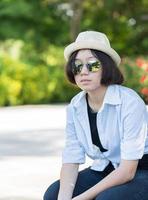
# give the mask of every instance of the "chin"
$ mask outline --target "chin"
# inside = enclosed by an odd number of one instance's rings
[[[87,92],[92,92],[99,91],[101,87],[99,86],[97,87],[86,87],[80,88],[83,90]]]
[[[95,90],[97,89],[95,88],[88,87],[84,87],[82,88],[81,86],[81,89],[87,92],[91,92]]]

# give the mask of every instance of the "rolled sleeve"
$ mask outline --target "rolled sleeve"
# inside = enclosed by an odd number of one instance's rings
[[[77,163],[81,164],[85,162],[85,155],[83,147],[81,146],[79,142],[76,134],[74,122],[73,117],[73,108],[70,104],[67,108],[67,112],[66,129],[66,141],[65,146],[63,150],[62,157],[62,163]]]
[[[147,129],[146,110],[145,104],[140,100],[136,100],[132,102],[127,106],[126,111],[125,109],[126,115],[124,116],[123,125],[123,133],[124,131],[123,137],[121,140],[121,159],[130,160],[134,160],[141,159],[144,153],[145,143],[148,130]]]

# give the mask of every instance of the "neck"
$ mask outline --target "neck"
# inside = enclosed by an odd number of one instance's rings
[[[99,109],[102,105],[104,98],[107,88],[107,86],[102,86],[98,88],[98,90],[93,91],[89,91],[88,94],[88,101],[90,106],[93,110],[98,111]]]

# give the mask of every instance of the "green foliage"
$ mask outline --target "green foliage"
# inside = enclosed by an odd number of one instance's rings
[[[39,53],[45,51],[48,47],[48,45],[53,44],[57,46],[63,46],[69,42],[70,38],[70,22],[72,18],[74,12],[71,7],[71,2],[76,0],[67,1],[69,0],[24,0],[0,0],[0,22],[1,26],[0,33],[0,40],[15,39],[19,39],[25,41],[25,46],[29,45],[30,49],[38,54]],[[83,13],[80,25],[81,25],[80,30],[93,29],[104,32],[108,35],[114,47],[120,53],[124,55],[142,54],[146,54],[148,42],[147,36],[148,32],[147,25],[147,15],[148,1],[142,0],[134,0],[130,1],[122,0],[117,1],[117,0],[108,1],[100,0],[85,0],[81,1]]]
[[[52,103],[52,102],[57,103],[62,102],[69,101],[72,97],[78,90],[77,88],[73,88],[73,86],[69,84],[64,76],[64,71],[63,66],[59,66],[55,64],[53,65],[41,65],[35,66],[20,62],[9,57],[10,56],[6,56],[6,55],[0,58],[0,106],[17,105],[27,104],[31,104]],[[50,59],[53,63],[54,59]]]
[[[124,85],[128,87],[132,88],[139,93],[139,94],[144,100],[147,105],[148,103],[148,61],[146,57],[138,57],[134,58],[124,58],[120,67],[122,72],[123,72],[125,79]]]
[[[124,0],[118,0],[120,1],[114,0],[109,1],[97,0],[84,0],[84,13],[81,25],[82,30],[90,29],[94,29],[98,31],[105,32],[109,37],[111,41],[114,48],[122,55],[130,56],[143,54],[146,55],[148,42],[147,33],[148,35],[147,22],[148,20],[147,15],[148,1],[142,0],[137,1],[137,0],[128,1]]]
[[[5,0],[0,0],[0,22],[1,26],[0,31],[0,105],[8,105],[29,104],[62,102],[69,101],[79,90],[67,82],[64,73],[64,66],[63,49],[70,41],[72,28],[74,27],[72,23],[74,14],[78,10],[73,10],[72,3],[77,0]],[[111,41],[112,45],[122,57],[128,56],[130,57],[142,55],[147,56],[147,48],[148,44],[147,13],[148,1],[144,0],[135,0],[131,1],[121,0],[113,0],[109,1],[99,0],[82,0],[79,9],[82,9],[82,18],[78,18],[80,26],[75,32],[91,29],[104,32],[106,33]],[[134,60],[128,59],[123,65],[126,80],[125,84],[137,90],[142,97],[146,100],[146,82],[141,85],[138,80],[142,76],[140,68],[132,67],[136,65]]]
[[[49,81],[48,73],[48,69],[44,66],[33,67],[17,61],[13,60],[6,56],[5,57],[1,58],[0,69],[1,73],[0,86],[0,105],[14,105],[28,103],[34,103],[41,102],[44,98],[48,98],[47,94],[48,94],[47,88],[46,86],[46,82]]]
[[[50,54],[47,60],[48,64],[46,66],[44,65],[33,66],[13,59],[6,55],[0,58],[0,106],[13,105],[31,104],[68,102],[79,90],[79,89],[69,84],[65,77],[63,63],[58,63],[59,59],[55,59],[55,55],[57,50],[59,50],[59,58],[61,55],[62,49],[54,47],[50,49]],[[135,58],[131,59],[127,58],[124,58],[120,67],[125,77],[125,81],[124,85],[132,88],[138,92],[140,96],[144,99],[147,104],[148,100],[148,87],[147,89],[148,81],[148,64],[145,58]]]

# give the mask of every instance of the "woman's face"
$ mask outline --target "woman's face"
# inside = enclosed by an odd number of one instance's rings
[[[85,91],[90,92],[97,90],[101,85],[100,83],[102,74],[102,70],[101,66],[98,70],[99,71],[93,72],[89,71],[86,65],[88,63],[94,62],[99,60],[92,54],[90,50],[86,50],[86,49],[84,50],[80,50],[77,55],[76,57],[76,61],[79,63],[82,63],[83,65],[82,69],[80,73],[75,75],[75,81],[78,87]]]

